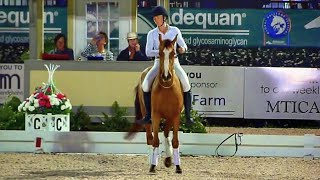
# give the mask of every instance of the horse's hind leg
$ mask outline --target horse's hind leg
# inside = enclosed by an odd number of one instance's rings
[[[173,149],[173,153],[174,163],[176,167],[176,173],[182,174],[182,170],[180,166],[180,161],[179,144],[178,133],[180,124],[180,120],[178,116],[177,118],[173,120],[173,137],[172,141]]]
[[[164,143],[165,147],[166,157],[164,161],[164,163],[166,167],[170,167],[172,165],[172,161],[171,158],[173,153],[172,150],[172,144],[169,138],[169,133],[172,127],[172,125],[171,121],[167,120],[166,119],[164,130],[164,136],[165,138]]]

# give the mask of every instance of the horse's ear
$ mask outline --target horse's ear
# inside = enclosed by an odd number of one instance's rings
[[[172,43],[173,44],[175,44],[176,40],[177,42],[178,33],[173,40]]]
[[[162,37],[160,33],[159,36],[159,42],[162,42]]]

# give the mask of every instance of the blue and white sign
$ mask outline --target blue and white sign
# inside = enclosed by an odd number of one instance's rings
[[[272,11],[265,16],[263,24],[264,30],[266,34],[273,38],[282,38],[288,35],[290,31],[291,27],[291,22],[289,16],[284,13],[280,11]]]

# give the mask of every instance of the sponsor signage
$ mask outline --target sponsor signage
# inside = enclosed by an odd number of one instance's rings
[[[192,47],[205,46],[227,46],[231,47],[258,46],[291,46],[306,47],[304,46],[320,47],[320,41],[318,41],[318,35],[320,32],[320,11],[316,10],[291,10],[253,9],[220,9],[178,8],[170,8],[170,24],[179,28],[188,46]],[[138,11],[138,32],[146,35],[149,30],[155,27],[152,17],[150,16],[151,10],[147,8],[140,8]],[[143,36],[142,39],[147,37]]]
[[[3,104],[10,95],[12,95],[16,96],[22,100],[23,100],[24,96],[24,65],[22,64],[0,64],[0,104]]]
[[[265,119],[307,119],[320,120],[320,70],[313,68],[270,68],[263,67],[259,68],[246,68],[245,75],[245,85],[244,104],[245,108],[244,113],[244,118]]]
[[[244,68],[238,67],[224,67],[192,66],[183,66],[189,78],[192,92],[193,108],[201,114],[203,114],[207,117],[230,117],[243,118],[243,100],[244,78]]]
[[[1,8],[0,13],[0,43],[9,44],[25,43],[29,43],[29,21],[30,23],[29,15],[28,6],[6,6]],[[54,37],[58,33],[62,33],[67,34],[67,7],[57,7],[45,6],[43,17],[44,21],[44,31],[45,39],[48,39],[50,37]]]

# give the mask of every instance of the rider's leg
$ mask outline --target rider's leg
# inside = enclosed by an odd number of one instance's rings
[[[192,102],[191,101],[191,88],[187,74],[185,72],[180,65],[179,60],[176,58],[174,62],[174,66],[175,68],[176,74],[180,80],[183,89],[184,95],[183,94],[184,100],[185,113],[186,121],[186,125],[188,126],[194,123],[194,121],[190,115]]]
[[[156,59],[153,66],[147,74],[142,84],[142,88],[144,97],[144,101],[145,105],[146,113],[145,117],[142,119],[137,121],[138,123],[143,124],[150,124],[151,122],[151,93],[150,91],[152,83],[158,72],[159,67],[160,63],[158,59]]]

